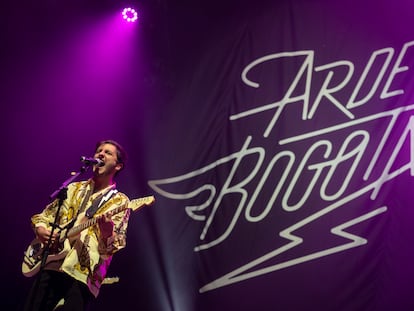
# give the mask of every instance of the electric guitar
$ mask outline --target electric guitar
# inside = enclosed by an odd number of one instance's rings
[[[47,256],[45,264],[49,262],[59,260],[65,257],[71,248],[70,243],[70,239],[78,235],[82,231],[96,224],[99,217],[107,216],[110,217],[127,209],[131,209],[135,211],[144,206],[150,205],[156,201],[153,195],[141,198],[132,200],[129,203],[121,205],[116,208],[105,213],[96,218],[92,218],[83,223],[69,229],[65,228],[60,231],[56,242],[50,247],[48,256]],[[39,239],[35,238],[30,244],[24,254],[24,257],[22,265],[22,272],[24,276],[31,277],[39,272],[43,256],[45,249],[45,245]]]

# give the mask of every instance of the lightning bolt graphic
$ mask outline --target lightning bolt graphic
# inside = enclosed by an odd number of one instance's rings
[[[205,285],[198,291],[202,293],[245,280],[289,267],[312,260],[353,248],[366,244],[367,240],[363,238],[344,231],[346,229],[358,223],[362,222],[387,211],[387,207],[384,206],[351,220],[331,229],[332,234],[345,238],[351,242],[300,257],[246,273],[245,272],[303,243],[302,238],[291,233],[351,201],[369,191],[374,189],[379,181],[377,181],[344,198],[309,216],[299,222],[280,232],[280,236],[291,241],[291,242],[264,255],[254,260],[247,264],[240,267]]]

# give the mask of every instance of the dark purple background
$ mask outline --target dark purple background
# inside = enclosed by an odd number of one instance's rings
[[[92,310],[168,310],[191,311],[224,310],[341,310],[404,311],[413,310],[414,247],[412,200],[412,176],[407,172],[385,184],[375,201],[363,196],[296,233],[308,242],[274,262],[302,256],[312,250],[345,243],[342,239],[326,233],[333,227],[383,205],[389,208],[384,214],[355,226],[349,232],[367,238],[368,244],[200,294],[202,286],[286,243],[278,233],[327,205],[314,193],[306,206],[294,214],[282,211],[280,197],[264,221],[252,223],[241,217],[228,239],[216,247],[195,253],[203,225],[187,217],[184,206],[199,204],[206,199],[206,192],[187,200],[172,199],[156,193],[147,181],[183,175],[240,150],[247,136],[252,135],[251,147],[263,147],[268,157],[289,148],[301,158],[309,145],[295,144],[285,147],[276,144],[280,139],[348,121],[346,117],[324,101],[313,120],[301,121],[299,105],[291,105],[273,130],[270,138],[263,138],[263,132],[273,113],[267,113],[237,121],[229,121],[229,115],[268,103],[281,96],[290,82],[295,64],[261,68],[250,74],[264,86],[256,92],[240,82],[241,70],[253,60],[269,54],[289,51],[314,50],[316,67],[340,60],[350,60],[355,66],[355,76],[337,97],[345,102],[373,51],[392,46],[398,55],[403,44],[413,40],[414,10],[411,1],[349,1],[342,3],[327,0],[293,1],[210,1],[206,2],[169,0],[118,1],[112,0],[10,1],[1,2],[0,93],[3,152],[2,219],[4,288],[1,295],[2,310],[19,309],[32,282],[21,274],[22,254],[33,237],[29,217],[43,208],[52,192],[81,165],[79,156],[91,156],[96,141],[109,138],[117,140],[127,148],[130,160],[118,181],[118,187],[132,198],[155,194],[158,203],[131,216],[127,248],[115,256],[109,273],[120,277],[120,284],[104,287]],[[405,89],[405,95],[380,101],[378,91],[369,103],[352,111],[359,118],[414,103],[412,91],[414,73],[411,67],[393,87]],[[187,193],[204,184],[223,185],[231,168],[229,164],[191,180],[164,187],[172,193]],[[236,194],[225,201],[206,239],[214,239],[226,228],[240,199]],[[119,14],[125,4],[134,4],[140,12],[139,23],[132,25],[123,23]],[[371,135],[370,143],[382,138],[385,123],[375,122],[364,127]],[[254,210],[260,211],[274,190],[273,185],[265,188]],[[247,158],[235,179],[240,180],[249,173],[256,160]],[[323,137],[339,143],[350,132],[342,131]],[[311,91],[317,91],[324,76],[314,72]],[[398,161],[409,162],[409,147],[405,145]],[[390,143],[380,160],[380,168],[395,146]],[[304,192],[309,183],[303,179],[294,194]],[[361,187],[360,177],[351,183],[350,193]],[[407,53],[406,66],[414,65],[413,52]],[[408,118],[405,114],[396,132],[401,131]],[[362,162],[368,162],[373,151],[368,149]],[[245,188],[252,194],[257,178]],[[275,170],[272,181],[280,179],[281,171]],[[373,180],[381,171],[375,171]]]

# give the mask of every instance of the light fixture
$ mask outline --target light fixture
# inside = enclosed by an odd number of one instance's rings
[[[138,19],[138,15],[135,9],[128,7],[129,8],[124,8],[122,12],[122,15],[125,21],[126,20],[128,22],[134,22]]]

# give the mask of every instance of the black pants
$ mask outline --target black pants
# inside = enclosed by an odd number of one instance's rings
[[[75,311],[88,310],[88,307],[93,297],[86,285],[72,278],[66,274],[61,272],[47,270],[43,270],[33,284],[26,301],[24,311],[52,311],[61,299],[64,298],[64,304],[55,310],[63,311]]]

